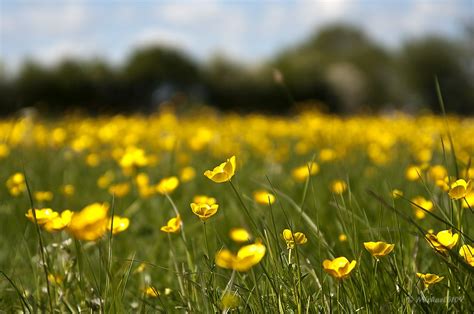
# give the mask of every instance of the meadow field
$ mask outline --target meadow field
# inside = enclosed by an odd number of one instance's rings
[[[290,116],[241,115],[204,110],[179,114],[168,108],[152,115],[46,118],[31,115],[0,120],[0,312],[111,313],[314,313],[471,312],[474,307],[473,283],[474,193],[470,183],[474,178],[474,119],[456,116],[410,115],[398,113],[376,116],[335,116],[306,110]]]

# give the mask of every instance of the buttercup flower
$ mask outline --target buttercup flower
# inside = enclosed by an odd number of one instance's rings
[[[316,175],[319,171],[319,166],[316,162],[311,162],[296,168],[292,170],[292,175],[293,177],[296,181],[303,182],[310,176]]]
[[[421,219],[425,218],[426,214],[427,213],[418,207],[421,207],[428,211],[432,211],[433,209],[433,205],[432,201],[428,200],[421,196],[414,197],[416,198],[411,199],[412,205],[412,207],[415,211],[415,215],[417,219]]]
[[[196,203],[212,205],[216,204],[217,201],[216,200],[214,197],[210,197],[205,195],[197,195],[193,198],[193,202]]]
[[[467,183],[464,179],[460,179],[451,184],[450,189],[448,193],[451,198],[452,199],[457,200],[465,197],[469,194],[472,189],[472,185],[470,180],[469,179]]]
[[[178,186],[179,184],[179,180],[176,176],[172,176],[172,177],[165,178],[160,181],[157,185],[156,188],[157,192],[158,192],[163,195],[172,193]]]
[[[304,233],[300,232],[296,232],[294,233],[289,229],[284,229],[282,235],[287,244],[287,248],[289,249],[293,249],[295,245],[299,245],[307,243],[307,238]]]
[[[130,189],[130,185],[128,182],[125,182],[116,184],[110,186],[108,190],[109,193],[114,195],[119,198],[126,196],[129,193]]]
[[[470,245],[466,244],[460,247],[459,253],[465,260],[470,266],[474,267],[474,247],[473,247]]]
[[[153,298],[157,298],[160,294],[158,290],[155,287],[149,286],[145,288],[145,292],[146,296]]]
[[[50,201],[53,199],[53,193],[49,191],[36,191],[35,193],[34,191],[34,196],[35,200],[39,202]]]
[[[55,232],[60,231],[68,227],[70,223],[71,219],[73,215],[73,212],[69,210],[64,210],[62,213],[53,219],[48,221],[43,225],[44,229],[48,231],[49,232]]]
[[[425,273],[427,274],[420,273],[415,274],[424,281],[423,282],[426,289],[427,288],[432,285],[439,282],[445,278],[443,277],[441,277],[435,274]]]
[[[193,213],[199,217],[202,221],[205,221],[217,213],[218,208],[218,204],[208,205],[210,204],[202,203],[197,204],[195,203],[191,203],[190,205]]]
[[[226,249],[221,250],[216,254],[215,261],[217,266],[228,269],[232,269],[241,272],[247,271],[252,267],[260,262],[264,256],[266,251],[266,247],[260,242],[256,242],[256,243],[244,246],[240,248],[236,255]]]
[[[354,260],[350,262],[348,260],[346,257],[339,257],[332,260],[324,260],[323,265],[324,271],[331,275],[332,276],[337,279],[343,279],[349,276],[351,272],[355,267],[357,262]]]
[[[391,193],[392,197],[392,198],[396,199],[401,197],[402,195],[403,197],[403,191],[402,191],[398,189],[394,189],[394,191],[393,189]]]
[[[128,218],[114,215],[113,218],[113,222],[112,224],[112,219],[110,217],[108,222],[107,229],[109,232],[112,226],[113,230],[112,228],[112,234],[114,235],[121,232],[125,231],[129,227],[130,221]]]
[[[107,216],[109,208],[107,204],[94,203],[87,206],[81,211],[72,215],[71,221],[67,229],[74,237],[80,240],[94,241],[102,237],[106,233],[108,220],[108,216]]]
[[[21,173],[15,173],[7,179],[6,185],[8,189],[10,194],[13,196],[18,196],[23,192],[26,190],[25,178],[23,174]]]
[[[242,228],[232,228],[230,231],[230,237],[233,241],[238,243],[247,242],[250,240],[251,236],[249,232],[246,229]]]
[[[394,248],[394,244],[387,244],[389,243],[378,241],[380,242],[364,242],[364,246],[368,252],[372,254],[372,256],[376,257],[377,258],[382,257],[389,254]]]
[[[160,230],[167,233],[176,233],[180,230],[181,226],[181,219],[179,215],[175,217],[170,219],[165,226],[162,226]]]
[[[437,251],[442,253],[446,252],[451,249],[455,246],[458,240],[459,236],[458,234],[453,234],[451,230],[445,230],[438,232],[435,236],[435,234],[430,232],[425,235],[425,237],[429,244]]]
[[[183,182],[188,182],[194,179],[196,172],[194,168],[190,166],[183,168],[180,173],[180,180]]]
[[[339,241],[342,242],[346,242],[347,240],[348,239],[346,234],[341,233],[338,238]]]
[[[335,180],[331,183],[330,187],[331,191],[336,194],[340,194],[344,193],[347,189],[347,185],[344,181],[340,180]]]
[[[52,208],[46,208],[42,209],[35,209],[36,218],[37,224],[42,225],[56,218],[59,214],[51,209]],[[35,222],[35,220],[32,209],[29,209],[26,215],[25,215],[30,221]]]
[[[409,166],[406,170],[405,177],[410,181],[415,181],[420,179],[420,175],[422,174],[422,171],[420,167],[416,166]]]
[[[260,190],[255,192],[254,193],[254,199],[258,204],[267,205],[272,204],[274,203],[276,198],[275,197],[274,195],[264,190]]]
[[[211,180],[217,183],[227,182],[228,181],[232,178],[235,173],[236,167],[236,160],[235,156],[232,156],[232,157],[228,159],[212,170],[206,170],[204,173],[205,176]]]

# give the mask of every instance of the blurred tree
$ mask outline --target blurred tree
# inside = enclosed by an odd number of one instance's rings
[[[408,102],[418,106],[426,106],[435,112],[440,112],[441,109],[437,98],[434,80],[436,76],[438,78],[443,96],[448,112],[470,113],[474,113],[474,84],[472,74],[472,68],[469,67],[470,62],[472,67],[472,55],[469,56],[468,50],[463,46],[453,41],[438,37],[430,37],[419,40],[414,40],[406,44],[401,52],[400,61],[401,79],[406,83],[406,87],[409,93]]]
[[[136,106],[140,107],[154,105],[151,103],[153,92],[163,84],[172,84],[184,89],[189,87],[194,83],[200,81],[200,69],[192,60],[179,51],[170,48],[158,47],[150,47],[141,49],[133,53],[125,64],[122,74],[122,78],[128,89],[131,97],[131,102]]]

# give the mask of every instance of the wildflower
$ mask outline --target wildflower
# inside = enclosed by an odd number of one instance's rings
[[[60,231],[68,227],[69,224],[73,215],[73,212],[69,210],[64,210],[61,214],[52,219],[48,221],[43,225],[44,229],[48,231],[49,232],[53,232]]]
[[[323,150],[322,148],[319,154],[319,158],[321,162],[328,162],[334,160],[337,156],[336,152],[332,149],[328,148],[324,148]]]
[[[410,181],[415,181],[420,179],[420,176],[422,172],[421,168],[417,166],[409,166],[406,170],[405,177]]]
[[[134,273],[141,273],[145,270],[146,266],[146,264],[144,263],[140,263],[138,267],[135,269]]]
[[[218,204],[216,204],[210,205],[205,203],[201,203],[195,204],[197,203],[191,203],[190,205],[193,213],[199,217],[202,221],[205,221],[217,213],[218,208]]]
[[[266,205],[273,204],[275,201],[275,195],[272,194],[264,190],[259,190],[255,192],[254,193],[254,200],[259,204]]]
[[[158,290],[155,287],[149,286],[145,288],[145,292],[146,296],[153,298],[157,298],[160,294]]]
[[[115,176],[112,171],[108,171],[98,178],[97,183],[98,187],[104,189],[108,187],[114,179]]]
[[[90,241],[94,241],[100,238],[105,234],[107,227],[108,219],[107,214],[110,207],[106,204],[94,203],[87,206],[79,212],[72,215],[71,221],[67,229],[76,239]]]
[[[251,236],[249,232],[246,229],[242,228],[232,228],[230,231],[230,238],[235,242],[240,243],[250,241]]]
[[[147,166],[149,162],[149,158],[146,155],[144,150],[134,147],[127,147],[126,151],[120,159],[119,163],[122,168],[127,170],[135,168]]]
[[[470,192],[472,188],[472,185],[470,180],[469,179],[467,183],[464,179],[460,179],[451,184],[450,189],[448,193],[451,198],[452,199],[457,200],[466,197]]]
[[[97,167],[99,165],[100,161],[100,156],[98,154],[92,153],[86,156],[86,164],[90,167]]]
[[[183,182],[188,182],[194,179],[196,172],[194,168],[190,166],[183,168],[180,173],[180,180]]]
[[[109,232],[112,227],[112,234],[114,235],[121,232],[125,231],[129,226],[130,222],[128,218],[114,215],[113,218],[113,223],[111,218],[109,218],[109,221],[107,227],[107,229]]]
[[[444,180],[448,175],[448,173],[445,167],[441,165],[435,165],[431,167],[430,167],[428,172],[429,178],[435,182],[435,183],[439,180]]]
[[[466,244],[462,246],[461,247],[459,251],[460,257],[461,255],[470,266],[474,267],[474,247],[473,247],[470,245]]]
[[[15,173],[7,179],[6,184],[10,194],[13,196],[18,196],[26,190],[25,178],[23,174],[21,173]]]
[[[354,260],[350,262],[348,260],[346,257],[339,257],[332,260],[324,260],[323,265],[324,271],[331,275],[332,276],[337,279],[343,279],[349,276],[351,272],[355,267],[357,262]]]
[[[342,242],[346,242],[347,240],[348,239],[346,234],[341,233],[338,238],[339,241]]]
[[[282,235],[287,244],[287,248],[289,249],[293,249],[295,245],[299,245],[307,243],[307,238],[305,234],[301,232],[297,232],[293,233],[290,229],[284,229]]]
[[[63,281],[63,276],[59,275],[55,275],[51,273],[49,273],[48,276],[48,281],[53,284],[60,285]]]
[[[430,232],[425,235],[425,237],[429,244],[437,251],[442,253],[446,252],[451,249],[455,246],[458,240],[459,236],[458,234],[453,234],[451,230],[446,230],[438,232],[436,235],[434,233],[430,233]]]
[[[387,244],[389,243],[378,241],[380,242],[364,242],[364,246],[368,252],[372,254],[372,256],[376,257],[377,258],[382,257],[389,254],[394,248],[394,244]]]
[[[172,193],[178,186],[179,184],[179,180],[175,175],[171,177],[164,178],[157,184],[156,188],[157,192],[163,195]]]
[[[114,195],[119,198],[126,196],[130,191],[130,185],[128,182],[125,182],[116,184],[110,186],[108,190],[109,193]]]
[[[462,207],[465,208],[474,208],[474,192],[472,189],[471,192],[464,198],[464,202],[462,203]]]
[[[403,191],[402,191],[398,189],[393,189],[391,193],[392,197],[392,198],[396,199],[401,197],[402,195],[403,197]]]
[[[335,180],[331,183],[330,187],[331,191],[336,194],[340,194],[344,193],[347,189],[347,185],[344,181],[340,180]]]
[[[39,225],[42,225],[56,218],[59,214],[51,209],[52,208],[44,208],[42,209],[35,209],[36,221]],[[35,220],[32,209],[29,209],[26,215],[25,215],[30,221],[35,222]]]
[[[232,156],[232,157],[228,159],[212,170],[206,170],[204,173],[205,176],[211,180],[217,183],[220,183],[230,181],[234,174],[235,174],[236,166],[236,160],[235,156]]]
[[[415,215],[417,219],[421,219],[425,218],[426,214],[426,212],[420,208],[426,209],[424,210],[428,211],[432,211],[433,209],[433,205],[432,201],[428,200],[421,196],[418,196],[412,199],[411,200],[413,209],[415,210]]]
[[[193,202],[196,203],[212,205],[216,204],[217,201],[216,200],[214,197],[210,197],[205,195],[197,195],[193,198]]]
[[[61,192],[66,196],[70,196],[74,195],[75,191],[75,190],[74,186],[70,184],[67,184],[61,187]]]
[[[34,196],[35,200],[39,202],[50,201],[53,199],[53,193],[49,191],[36,191],[35,193],[34,191]]]
[[[163,226],[162,226],[160,230],[167,233],[176,233],[180,230],[182,221],[181,220],[180,216],[179,215],[175,217],[168,220],[167,225]]]
[[[435,274],[425,273],[427,274],[417,273],[416,275],[423,280],[423,281],[425,288],[429,288],[429,286],[439,282],[445,278],[443,277],[441,277]]]
[[[5,143],[0,143],[0,159],[7,157],[10,153],[10,149],[9,149],[8,145],[4,144]]]
[[[249,271],[248,270],[260,262],[264,256],[266,251],[266,247],[260,242],[256,242],[256,243],[244,246],[235,254],[226,249],[221,250],[216,254],[215,261],[217,266],[228,269],[232,269],[241,272]]]
[[[316,175],[319,171],[319,166],[316,162],[311,162],[296,168],[292,170],[292,175],[295,180],[299,182],[303,182],[310,176]]]

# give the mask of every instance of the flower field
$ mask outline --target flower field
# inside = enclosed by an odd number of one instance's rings
[[[166,109],[150,116],[66,117],[58,120],[30,116],[0,120],[0,312],[211,313],[237,313],[402,312],[469,312],[474,308],[473,283],[474,259],[474,190],[471,183],[474,178],[474,119],[451,116],[410,116],[397,113],[384,116],[363,116],[341,117],[306,111],[290,116],[238,115],[204,110],[181,115]]]

